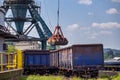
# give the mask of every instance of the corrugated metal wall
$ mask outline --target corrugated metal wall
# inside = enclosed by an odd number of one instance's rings
[[[50,66],[54,67],[58,67],[59,65],[59,59],[58,61],[59,56],[59,52],[57,51],[56,51],[50,54]]]
[[[3,48],[4,38],[0,37],[0,52],[3,52]]]
[[[73,58],[74,62],[73,61],[74,65],[75,66],[82,66],[80,65],[89,66],[96,66],[101,65],[102,67],[103,63],[103,47],[100,45],[89,45],[91,46],[87,45],[89,46],[78,46],[74,47],[73,51],[74,50],[73,54],[74,56],[73,55],[74,60]]]
[[[1,27],[4,27],[5,25],[4,20],[4,16],[5,18],[3,10],[0,8],[0,25],[0,29],[3,29]],[[0,52],[3,52],[3,48],[4,38],[3,39],[0,35]]]
[[[3,11],[0,7],[0,25],[4,27],[5,26],[4,19],[5,16]]]
[[[72,48],[67,48],[59,51],[59,67],[61,68],[72,69],[73,68],[72,63]]]
[[[24,67],[31,66],[44,66],[49,67],[50,64],[49,51],[33,50],[27,50],[23,52],[24,58]]]

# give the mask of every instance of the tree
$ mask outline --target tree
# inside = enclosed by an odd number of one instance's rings
[[[8,45],[8,49],[7,52],[10,53],[15,53],[17,51],[14,46],[10,45]]]
[[[114,58],[114,54],[112,50],[109,50],[108,53],[108,55],[110,59]]]

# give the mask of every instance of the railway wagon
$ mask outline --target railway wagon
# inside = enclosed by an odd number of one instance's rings
[[[59,51],[57,50],[53,50],[55,51],[50,51],[50,67],[51,67],[49,71],[51,74],[55,74],[58,73],[59,69]]]
[[[120,57],[114,57],[113,59],[105,60],[104,63],[104,69],[107,70],[120,71]]]
[[[24,72],[24,74],[45,74],[48,70],[50,66],[49,62],[50,64],[49,60],[50,61],[49,55],[49,51],[34,50],[26,50],[24,51],[23,52],[23,60],[24,58],[23,62],[24,66],[23,64]]]
[[[57,66],[60,70],[61,71],[66,74],[68,75],[72,74],[70,73],[76,74],[82,77],[88,76],[91,77],[96,77],[98,75],[98,71],[101,67],[102,69],[104,64],[103,49],[103,45],[101,44],[81,44],[79,45],[75,45],[65,48],[53,51],[51,51],[50,58],[51,59],[50,62],[50,66],[56,67],[57,69]]]

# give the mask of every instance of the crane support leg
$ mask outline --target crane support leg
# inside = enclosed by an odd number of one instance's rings
[[[47,41],[43,40],[45,41],[41,41],[42,46],[42,50],[46,50]]]

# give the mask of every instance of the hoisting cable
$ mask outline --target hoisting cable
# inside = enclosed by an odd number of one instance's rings
[[[60,4],[60,0],[58,0],[58,6],[57,17],[57,24],[59,27],[59,17],[61,16],[59,16]]]

